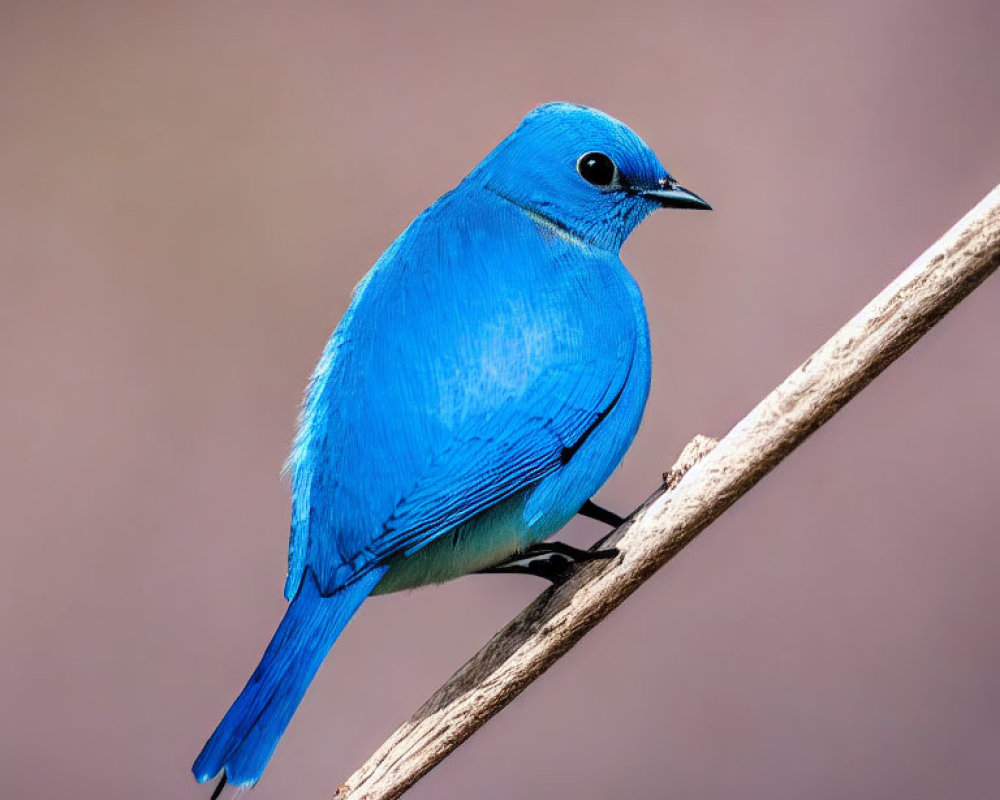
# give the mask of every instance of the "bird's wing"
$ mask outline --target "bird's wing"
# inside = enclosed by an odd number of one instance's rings
[[[408,556],[492,506],[531,487],[564,465],[616,404],[628,379],[634,348],[620,348],[614,361],[603,360],[603,369],[586,359],[573,366],[556,366],[526,387],[525,398],[535,398],[533,402],[511,403],[509,407],[471,419],[451,436],[408,483],[400,484],[391,512],[365,537],[326,539],[321,529],[308,530],[314,546],[303,559],[321,579],[323,592],[332,592],[345,583],[349,583],[400,552]]]
[[[490,417],[469,428],[468,434],[442,451],[400,501],[369,549],[378,561],[400,552],[408,556],[492,506],[528,488],[560,468],[615,405],[627,380],[632,355],[628,353],[613,374],[581,365],[577,374],[553,372],[545,376],[544,384],[531,387],[540,396],[558,400],[540,413],[518,412]]]

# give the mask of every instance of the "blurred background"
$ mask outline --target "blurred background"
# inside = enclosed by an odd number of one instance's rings
[[[279,478],[304,383],[357,280],[412,217],[461,178],[533,105],[558,98],[594,105],[631,124],[681,180],[715,204],[715,214],[658,213],[631,238],[622,255],[645,291],[654,342],[654,383],[645,423],[629,456],[598,498],[623,513],[643,500],[693,433],[721,434],[1000,180],[1000,3],[893,0],[734,2],[505,3],[7,2],[0,4],[0,767],[4,798],[207,798],[188,772],[192,759],[250,672],[282,612],[289,488]],[[419,798],[695,797],[700,798],[995,797],[1000,738],[998,395],[1000,388],[1000,278],[993,278],[511,706],[411,791]],[[532,578],[483,576],[366,604],[327,662],[253,798],[323,798],[503,623],[544,588]],[[581,545],[604,528],[580,519],[566,536]]]

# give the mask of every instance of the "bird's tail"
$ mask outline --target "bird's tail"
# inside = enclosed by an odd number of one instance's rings
[[[259,664],[246,685],[203,748],[193,765],[194,776],[200,782],[208,781],[224,770],[222,780],[238,786],[250,786],[257,782],[265,768],[278,741],[327,653],[347,623],[384,573],[385,567],[368,573],[355,582],[326,597],[321,595],[311,570],[306,570],[298,592],[291,602]]]

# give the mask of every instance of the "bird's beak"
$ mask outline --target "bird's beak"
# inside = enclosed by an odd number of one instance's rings
[[[698,195],[682,187],[671,179],[660,179],[658,188],[641,191],[642,196],[655,201],[665,208],[678,208],[704,210],[712,210],[712,206]]]

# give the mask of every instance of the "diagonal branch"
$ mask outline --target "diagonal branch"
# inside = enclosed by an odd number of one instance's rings
[[[915,342],[1000,265],[1000,189],[999,185],[765,398],[717,444],[699,436],[688,447],[662,486],[606,541],[622,551],[616,560],[586,564],[566,584],[545,591],[464,665],[337,790],[336,800],[389,800],[397,798],[528,686],[585,634]]]

